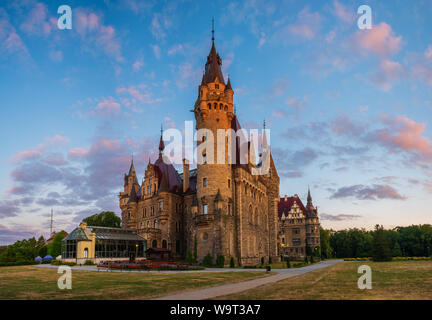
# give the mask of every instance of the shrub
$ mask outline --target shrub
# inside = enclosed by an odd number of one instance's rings
[[[187,253],[187,255],[185,261],[190,263],[194,263],[195,261],[193,257],[192,252],[189,250]]]
[[[84,264],[85,265],[94,265],[96,264],[92,262],[94,261],[89,260],[86,260]]]
[[[269,258],[268,263],[271,264],[272,264],[272,259],[270,255]]]
[[[264,265],[265,259],[263,256],[261,259],[261,265]]]
[[[231,257],[230,262],[230,267],[233,268],[235,267],[235,262],[234,257]]]
[[[204,258],[202,264],[205,267],[211,267],[212,265],[212,257],[209,252]]]
[[[288,256],[286,259],[287,268],[291,268],[291,264],[290,259]]]
[[[306,264],[308,264],[308,259],[307,255],[305,255],[304,262]]]
[[[313,264],[314,262],[314,255],[311,255],[310,259],[310,263]]]
[[[218,255],[216,261],[216,266],[220,268],[223,268],[225,263],[225,259],[224,255]]]

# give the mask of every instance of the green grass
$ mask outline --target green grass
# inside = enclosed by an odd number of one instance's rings
[[[365,262],[346,262],[280,281],[276,283],[261,286],[241,293],[221,297],[217,299],[267,299],[271,300],[278,299],[397,299],[432,299],[432,261],[411,261],[377,262]],[[360,290],[357,286],[357,282],[361,274],[356,273],[359,265],[369,265],[372,270],[372,290]]]
[[[31,266],[17,266],[0,268],[0,299],[147,299],[160,296],[228,283],[235,283],[269,275],[261,271],[229,272],[205,273],[150,273],[144,272],[140,273],[98,272],[72,270],[72,290],[59,290],[56,282],[61,275],[57,273],[57,269],[48,269]]]

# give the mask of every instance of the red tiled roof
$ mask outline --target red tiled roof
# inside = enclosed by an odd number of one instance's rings
[[[278,205],[278,217],[281,218],[282,214],[283,213],[288,214],[288,213],[293,205],[294,205],[294,201],[295,201],[302,211],[305,216],[307,213],[307,211],[299,197],[291,196],[293,197],[287,197],[286,201],[285,202],[285,197],[281,197],[279,202]]]

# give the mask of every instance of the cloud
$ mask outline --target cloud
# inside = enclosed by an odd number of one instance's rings
[[[330,127],[332,131],[336,134],[340,136],[344,135],[353,136],[358,136],[362,134],[366,131],[366,127],[362,124],[356,123],[350,118],[347,115],[343,114],[344,115],[340,115],[331,122]]]
[[[29,11],[28,16],[25,17],[24,22],[20,25],[20,29],[25,32],[29,34],[44,35],[49,35],[52,29],[56,28],[57,23],[57,19],[54,17],[49,17],[48,9],[45,4],[39,2]]]
[[[404,69],[401,64],[385,59],[380,63],[378,72],[374,73],[371,78],[371,80],[379,85],[384,91],[388,91],[392,86],[392,82],[401,78],[405,73]]]
[[[165,14],[155,13],[152,19],[150,28],[151,32],[155,38],[159,40],[165,38],[166,36],[166,30],[171,26],[171,22]]]
[[[154,54],[157,59],[160,59],[161,55],[161,50],[159,46],[157,45],[149,45],[152,47],[153,51]]]
[[[115,116],[120,114],[121,112],[121,105],[112,97],[108,97],[110,98],[105,98],[100,102],[99,102],[93,110],[93,114],[96,114],[106,116]]]
[[[6,56],[14,55],[18,55],[22,59],[27,59],[31,57],[26,46],[9,20],[9,17],[6,11],[2,8],[0,8],[0,55],[8,55]]]
[[[424,54],[427,59],[432,59],[432,45],[429,45]]]
[[[137,60],[133,63],[132,67],[133,66],[134,71],[138,71],[142,68],[144,64],[142,60]]]
[[[338,1],[334,1],[333,4],[333,8],[332,13],[333,11],[334,15],[344,22],[349,23],[353,23],[355,20],[355,16],[354,11],[352,8],[348,8],[344,5],[342,4]]]
[[[303,109],[306,107],[308,100],[308,98],[306,97],[302,99],[297,97],[290,97],[286,99],[285,102],[288,106],[294,109],[299,110]]]
[[[42,156],[42,153],[38,150],[24,150],[26,151],[22,151],[14,155],[13,158],[19,161],[27,160],[32,159],[38,158]]]
[[[371,186],[357,185],[346,187],[340,188],[335,192],[331,195],[330,199],[340,199],[344,198],[353,197],[359,200],[372,200],[385,199],[402,200],[406,200],[407,198],[401,195],[392,187],[388,185],[381,185],[375,184]]]
[[[288,150],[275,147],[276,148],[272,148],[272,154],[275,160],[279,175],[286,177],[290,177],[295,178],[303,176],[303,170],[315,160],[318,158],[318,153],[314,150],[310,148],[306,148],[301,150],[293,151]]]
[[[276,95],[280,95],[284,93],[289,87],[290,83],[288,78],[278,78],[280,79],[276,79],[273,86],[273,94]]]
[[[325,221],[344,221],[357,219],[362,217],[361,215],[349,214],[341,214],[333,215],[324,213],[320,213],[319,216],[320,216],[320,220]]]
[[[109,57],[113,57],[118,62],[122,62],[124,59],[121,52],[121,45],[116,33],[114,26],[103,24],[101,16],[85,8],[76,8],[74,11],[74,25],[73,29],[78,33],[83,41],[84,47],[89,50],[93,50],[93,48],[101,48]]]
[[[386,125],[386,128],[376,130],[370,134],[369,139],[377,141],[392,151],[399,150],[405,151],[411,153],[420,153],[423,157],[428,158],[432,156],[432,144],[431,140],[423,135],[426,128],[426,123],[418,123],[411,119],[403,115],[392,116],[387,114],[381,114],[381,122]]]
[[[363,30],[357,31],[354,36],[354,40],[356,51],[361,54],[365,52],[365,53],[372,52],[381,58],[383,58],[394,55],[401,49],[402,43],[402,36],[395,36],[394,32],[391,27],[391,26],[384,22],[379,23],[381,24],[374,25],[372,29]]]
[[[300,12],[299,12],[296,23],[287,26],[286,30],[293,35],[306,40],[311,40],[315,38],[318,34],[320,30],[321,26],[321,19],[322,21],[321,15],[317,12],[310,12],[308,7],[306,7]]]

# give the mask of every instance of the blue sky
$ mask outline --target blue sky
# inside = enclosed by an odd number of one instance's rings
[[[185,120],[194,120],[191,112],[211,42],[211,20],[214,15],[216,47],[223,61],[223,73],[231,77],[237,113],[243,127],[261,129],[264,118],[271,133],[272,150],[281,179],[280,196],[298,194],[304,201],[309,184],[324,227],[337,229],[349,227],[371,228],[378,223],[388,227],[431,222],[432,192],[432,135],[430,125],[432,102],[432,45],[431,28],[432,4],[428,1],[233,1],[39,1],[4,1],[0,6],[0,104],[2,147],[0,151],[0,243],[6,243],[36,234],[48,234],[50,208],[55,211],[55,228],[70,230],[85,216],[105,210],[118,212],[117,194],[122,188],[122,175],[129,169],[130,155],[134,153],[135,165],[141,181],[149,156],[155,158],[160,126],[183,129]],[[363,3],[372,8],[373,26],[372,30],[358,30],[356,9]],[[73,30],[59,30],[57,8],[64,3],[72,8]]]

